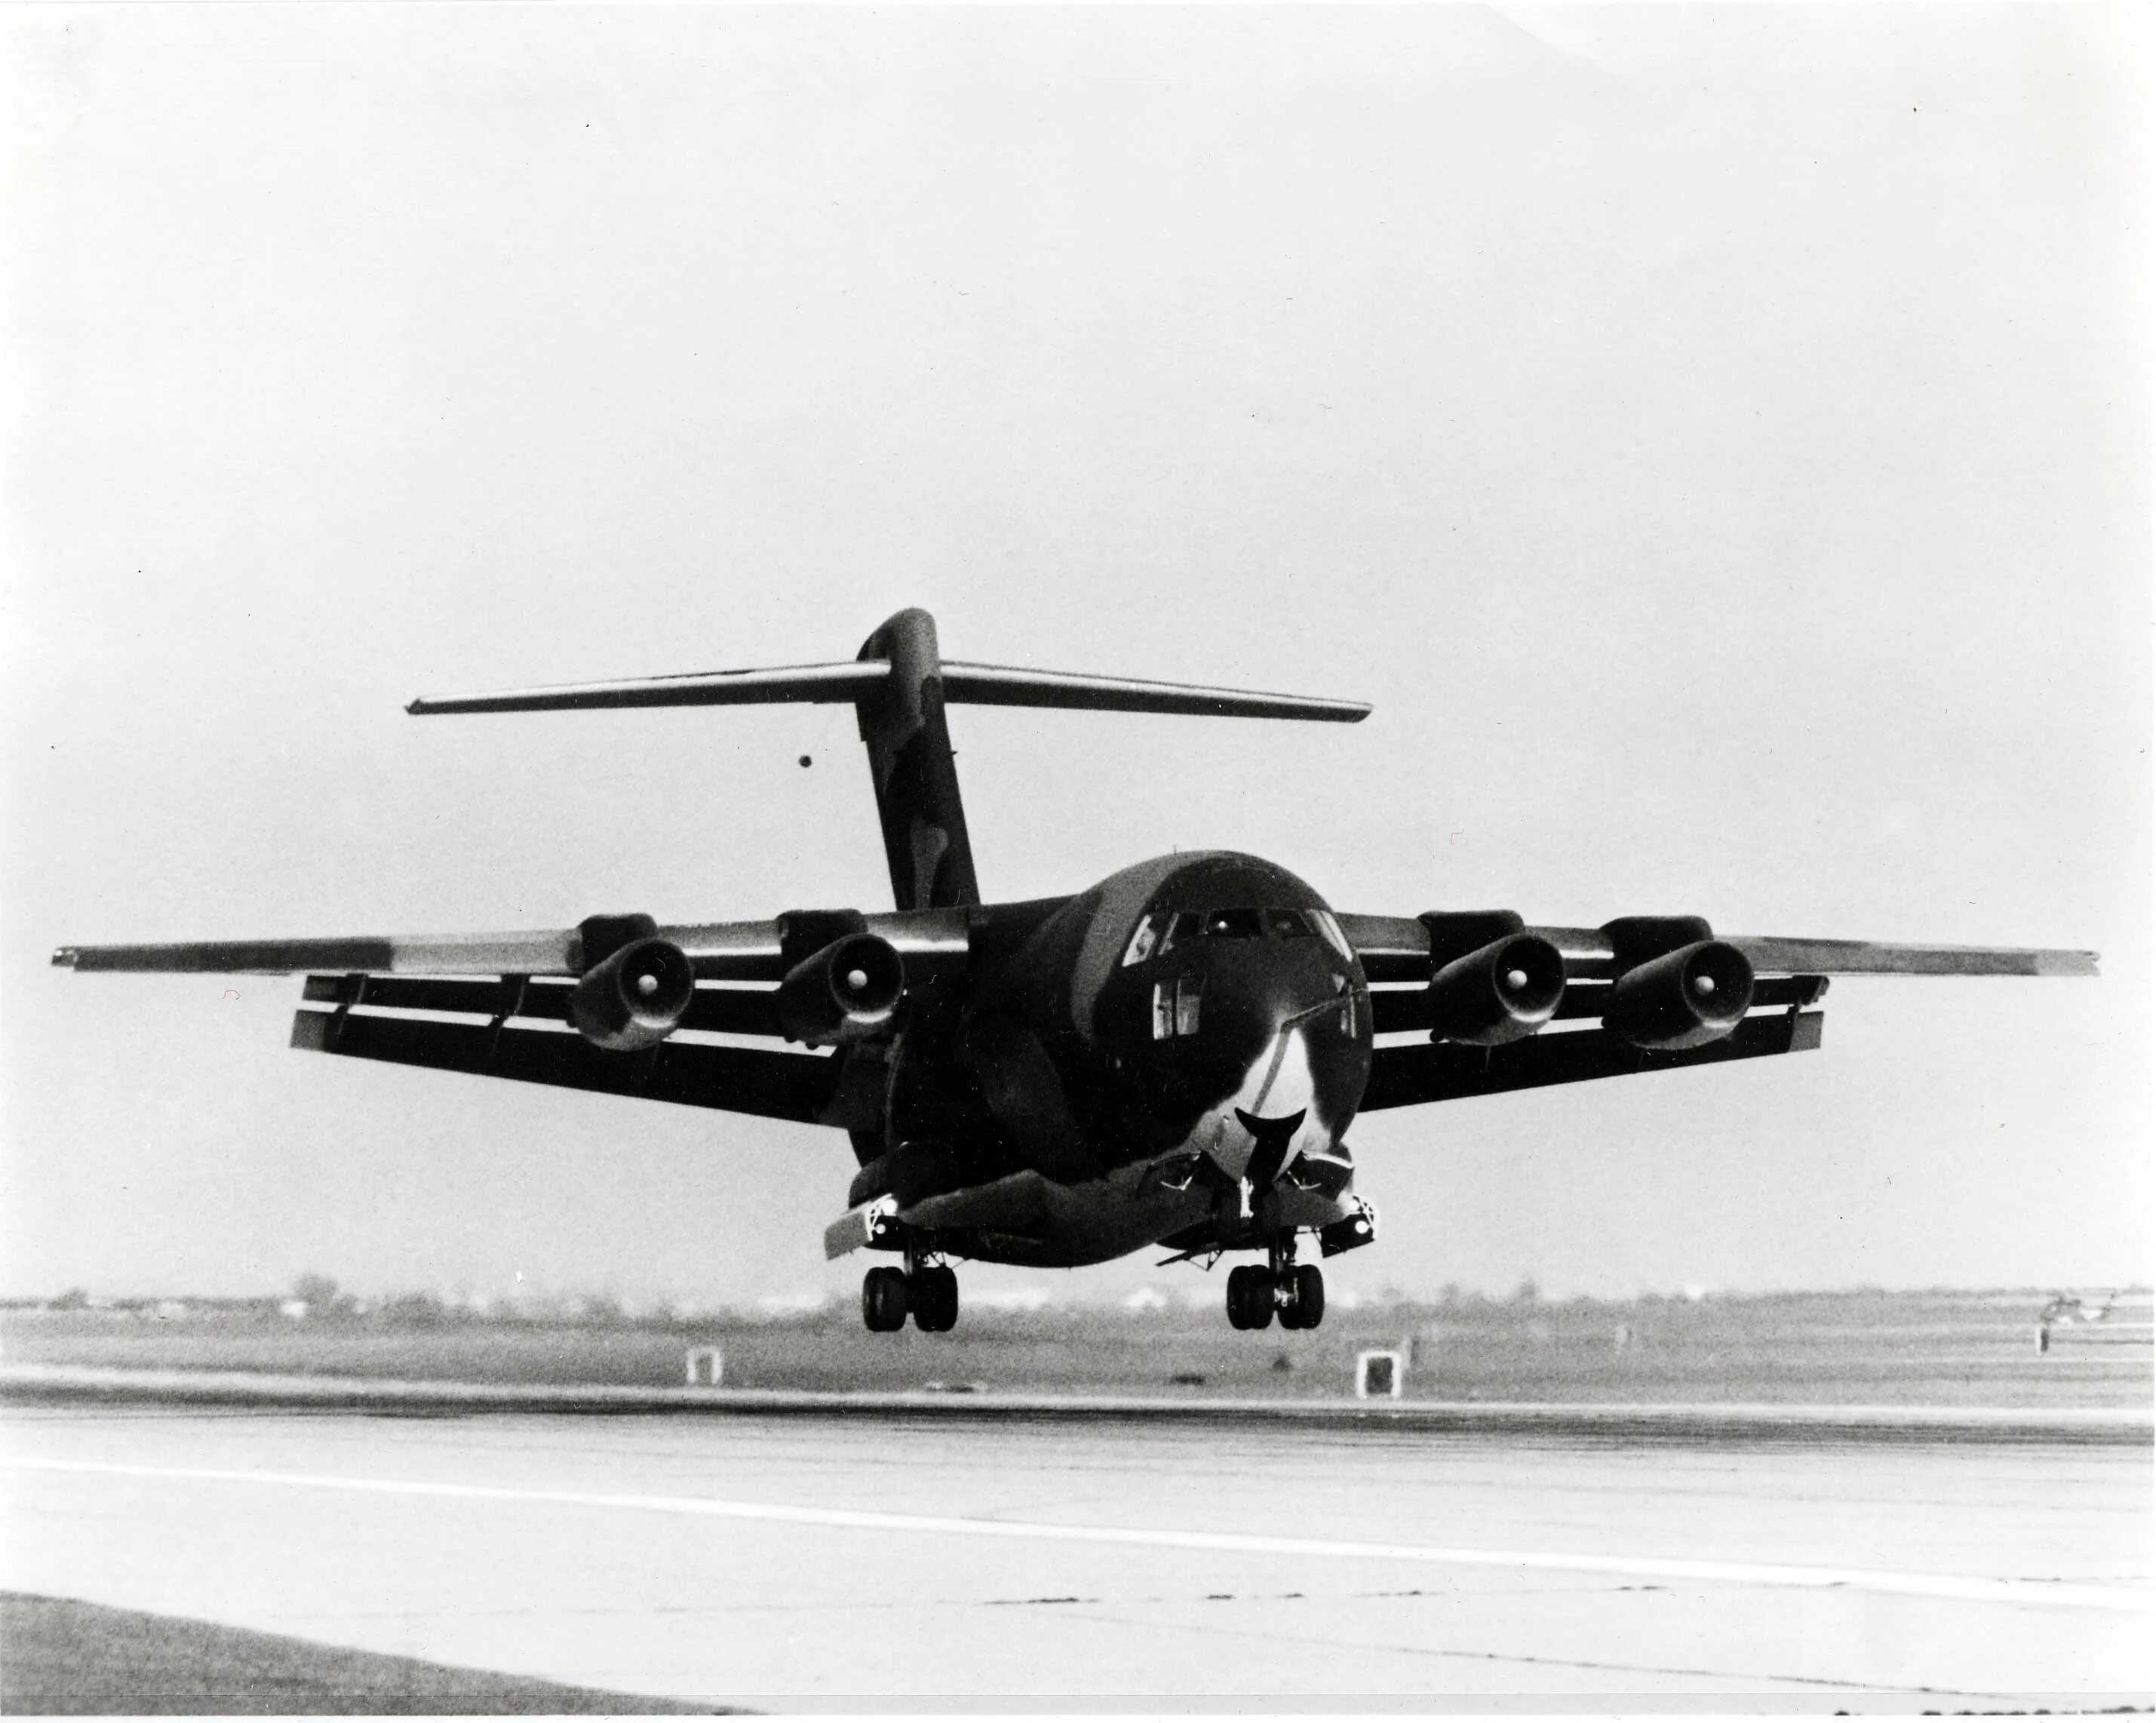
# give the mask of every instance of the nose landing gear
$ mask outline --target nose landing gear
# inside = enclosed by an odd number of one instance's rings
[[[1317,1264],[1295,1264],[1296,1237],[1291,1233],[1270,1244],[1268,1265],[1246,1264],[1231,1270],[1227,1282],[1227,1312],[1231,1326],[1242,1331],[1270,1328],[1276,1314],[1283,1329],[1313,1330],[1321,1325],[1326,1307],[1323,1274]]]
[[[959,1290],[955,1271],[946,1264],[929,1263],[909,1244],[906,1253],[907,1268],[882,1267],[870,1269],[864,1279],[861,1302],[864,1325],[872,1332],[893,1332],[903,1328],[909,1313],[921,1332],[947,1332],[955,1326],[959,1310]]]

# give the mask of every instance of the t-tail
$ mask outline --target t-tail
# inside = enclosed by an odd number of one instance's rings
[[[981,901],[945,715],[947,705],[963,703],[1204,715],[1358,722],[1371,708],[1355,702],[942,659],[933,618],[911,608],[896,613],[870,635],[851,663],[712,672],[413,700],[407,710],[416,715],[583,710],[621,707],[807,702],[853,704],[868,755],[896,906],[903,910],[965,906]]]

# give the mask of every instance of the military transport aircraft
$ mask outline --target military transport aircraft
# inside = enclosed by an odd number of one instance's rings
[[[417,715],[802,701],[852,703],[867,750],[896,909],[799,909],[769,920],[662,926],[648,915],[600,915],[553,932],[63,947],[53,961],[82,971],[308,972],[292,1044],[329,1053],[826,1125],[849,1131],[860,1168],[825,1249],[891,1252],[903,1262],[866,1272],[861,1310],[870,1330],[950,1330],[959,1310],[954,1260],[1074,1267],[1159,1245],[1176,1261],[1259,1253],[1226,1278],[1227,1316],[1237,1329],[1316,1328],[1325,1312],[1322,1269],[1298,1256],[1306,1238],[1327,1256],[1372,1243],[1378,1217],[1354,1192],[1347,1132],[1358,1112],[1817,1049],[1830,975],[2092,975],[2094,953],[1717,936],[1696,915],[1627,915],[1591,929],[1528,926],[1512,910],[1441,910],[1404,916],[1336,913],[1312,886],[1268,860],[1221,850],[1151,859],[1068,897],[984,904],[977,884],[945,716],[957,702],[1355,722],[1370,709],[1350,702],[942,660],[932,617],[913,608],[891,618],[848,663],[665,677],[412,702]]]

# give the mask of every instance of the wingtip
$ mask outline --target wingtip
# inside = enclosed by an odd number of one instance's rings
[[[50,960],[52,967],[71,968],[75,967],[78,953],[77,948],[64,946],[54,949]]]

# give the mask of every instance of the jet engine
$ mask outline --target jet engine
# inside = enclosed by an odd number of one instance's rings
[[[1516,932],[1493,941],[1443,967],[1432,978],[1429,988],[1433,1040],[1449,1040],[1488,1047],[1507,1044],[1534,1033],[1552,1018],[1563,994],[1566,970],[1557,946],[1539,936]]]
[[[859,1041],[888,1027],[905,989],[904,964],[899,952],[886,939],[869,933],[855,933],[839,937],[805,958],[788,972],[778,992],[780,1023],[786,1038],[815,1047]]]
[[[1617,979],[1609,996],[1603,1019],[1604,1028],[1636,1047],[1655,1050],[1682,1050],[1707,1044],[1730,1034],[1743,1019],[1751,1003],[1754,981],[1749,961],[1733,946],[1711,938],[1697,941],[1626,969]]]
[[[649,936],[631,940],[585,972],[571,994],[569,1019],[588,1040],[608,1051],[634,1051],[654,1046],[679,1026],[694,997],[694,969],[685,953],[670,940]]]

